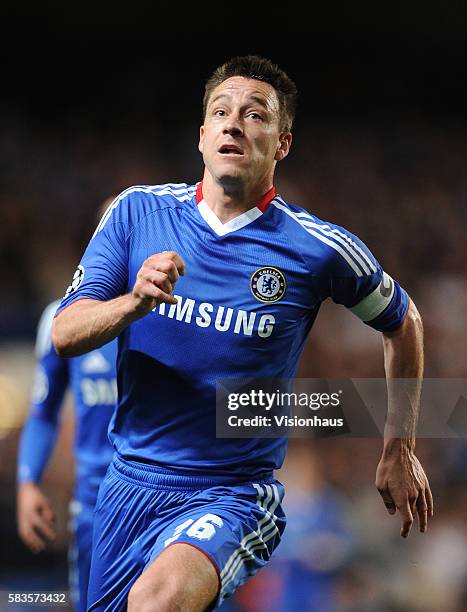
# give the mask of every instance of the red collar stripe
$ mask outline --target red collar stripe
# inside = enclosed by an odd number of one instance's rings
[[[260,202],[258,203],[257,207],[263,214],[272,200],[275,198],[276,194],[276,190],[274,186],[262,197],[262,198]]]
[[[198,184],[196,192],[196,201],[199,205],[203,198],[202,187],[202,181]]]
[[[276,190],[274,186],[261,198],[259,204],[258,202],[257,207],[263,214],[271,201],[275,198],[276,194]],[[198,205],[203,199],[202,181],[197,185],[196,196],[196,201]]]

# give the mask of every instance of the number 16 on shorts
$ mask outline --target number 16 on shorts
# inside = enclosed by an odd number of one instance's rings
[[[174,531],[172,536],[165,540],[164,547],[166,547],[170,544],[178,539],[185,531],[187,536],[206,541],[211,539],[216,534],[216,527],[223,527],[223,521],[219,516],[209,513],[204,515],[195,521],[192,519],[188,519],[182,523],[175,527]]]

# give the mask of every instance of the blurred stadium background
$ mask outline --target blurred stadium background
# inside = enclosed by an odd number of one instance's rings
[[[423,315],[426,334],[426,377],[466,377],[467,314],[467,98],[465,60],[467,21],[461,3],[453,2],[439,14],[432,2],[387,19],[367,16],[288,26],[273,10],[278,30],[239,27],[246,14],[219,21],[215,30],[172,34],[165,27],[136,19],[126,27],[124,16],[95,15],[92,21],[69,18],[65,28],[35,28],[34,16],[5,23],[2,46],[3,84],[0,106],[0,238],[2,293],[0,312],[0,590],[66,588],[67,506],[72,488],[72,404],[67,401],[60,438],[43,484],[57,511],[59,537],[49,551],[34,557],[18,540],[15,523],[15,469],[18,438],[26,414],[33,375],[35,327],[43,307],[64,293],[93,227],[95,211],[102,201],[132,184],[198,181],[203,164],[196,148],[204,81],[216,66],[233,54],[260,53],[279,63],[296,82],[301,93],[291,156],[278,166],[276,187],[287,199],[358,234],[377,255],[386,270],[408,290]],[[287,486],[288,530],[273,562],[222,608],[235,612],[291,611],[348,612],[459,612],[467,608],[467,441],[455,439],[419,441],[418,451],[433,485],[436,514],[425,536],[414,531],[406,542],[399,538],[398,519],[388,516],[373,485],[382,440],[332,439],[291,443],[287,461],[279,476]],[[304,377],[383,377],[381,338],[342,309],[325,303],[306,347],[299,374]]]

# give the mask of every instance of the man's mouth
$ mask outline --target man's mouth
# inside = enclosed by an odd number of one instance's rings
[[[239,146],[232,144],[228,144],[221,146],[218,151],[220,154],[225,155],[243,155],[243,151],[242,150]]]

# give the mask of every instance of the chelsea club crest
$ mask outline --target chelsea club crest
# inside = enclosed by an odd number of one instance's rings
[[[270,303],[278,301],[284,296],[286,288],[286,283],[284,275],[281,271],[273,267],[262,267],[254,272],[250,280],[250,284],[251,290],[255,298],[262,302]]]

